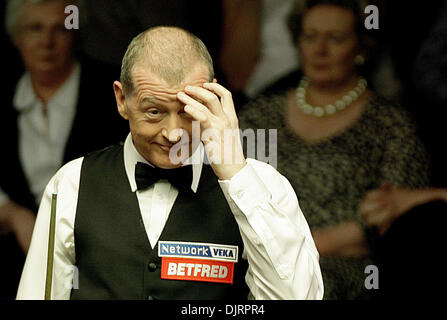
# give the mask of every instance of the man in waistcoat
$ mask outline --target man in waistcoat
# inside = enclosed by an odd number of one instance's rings
[[[129,122],[130,132],[124,144],[109,147],[72,161],[59,170],[47,186],[39,211],[18,292],[17,299],[40,299],[44,298],[51,195],[57,192],[56,228],[52,293],[54,299],[322,299],[323,285],[318,261],[319,257],[306,221],[300,209],[296,195],[287,180],[268,164],[244,157],[238,130],[238,122],[230,92],[215,81],[211,57],[202,41],[188,32],[175,27],[156,27],[143,32],[132,40],[123,58],[121,79],[113,84],[119,113]],[[194,131],[200,131],[200,139],[194,139]],[[224,155],[226,160],[218,161],[219,155]],[[235,133],[228,138],[228,131]]]

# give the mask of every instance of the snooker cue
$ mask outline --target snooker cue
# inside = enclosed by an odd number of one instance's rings
[[[50,223],[48,248],[47,263],[46,281],[45,288],[45,300],[51,300],[52,279],[53,271],[54,246],[55,234],[55,221],[56,211],[57,193],[52,193],[51,210]]]

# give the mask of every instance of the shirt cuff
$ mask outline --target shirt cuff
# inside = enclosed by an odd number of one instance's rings
[[[258,204],[264,202],[266,198],[270,196],[270,193],[247,159],[247,164],[236,174],[229,180],[218,180],[221,187],[227,199],[234,203],[237,202],[239,208],[244,212],[248,213]]]

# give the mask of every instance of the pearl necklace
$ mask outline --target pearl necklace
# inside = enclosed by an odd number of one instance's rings
[[[326,105],[325,107],[315,107],[311,105],[306,102],[306,91],[309,81],[307,77],[303,77],[300,82],[296,91],[297,105],[304,113],[309,115],[313,115],[317,117],[322,117],[326,115],[332,115],[339,111],[343,110],[353,102],[359,98],[367,88],[367,81],[361,76],[356,87],[352,90],[347,93],[342,99],[338,100],[333,104]]]

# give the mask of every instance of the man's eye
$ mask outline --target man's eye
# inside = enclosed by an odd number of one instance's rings
[[[159,119],[162,115],[161,111],[157,108],[150,108],[145,111],[145,114],[148,119],[153,120]]]
[[[151,109],[146,112],[150,115],[156,115],[160,114],[160,113],[158,109]]]

